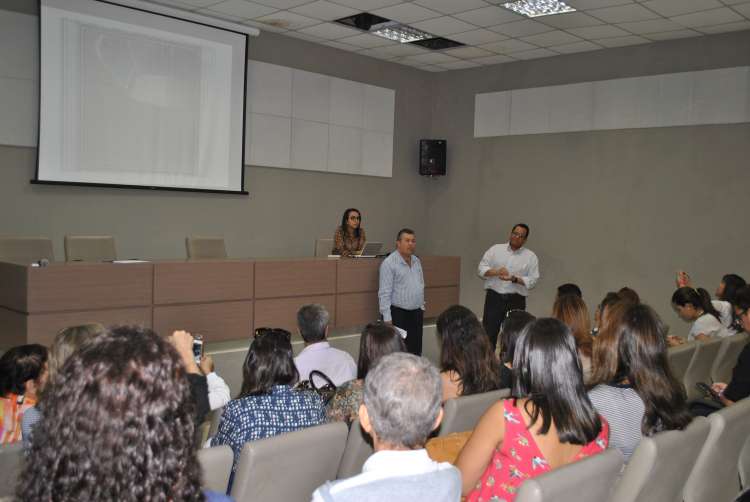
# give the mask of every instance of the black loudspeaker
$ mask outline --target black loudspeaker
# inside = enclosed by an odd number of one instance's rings
[[[419,174],[427,176],[442,176],[446,175],[446,156],[447,140],[423,139],[420,142],[420,151]]]

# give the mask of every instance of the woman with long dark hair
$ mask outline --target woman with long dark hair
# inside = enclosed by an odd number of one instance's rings
[[[610,445],[619,449],[627,461],[641,438],[666,430],[683,429],[692,420],[687,408],[685,393],[681,385],[672,374],[668,364],[664,325],[654,310],[646,305],[623,304],[615,307],[610,311],[607,323],[595,341],[593,356],[594,370],[592,380],[594,386],[589,393],[589,397],[599,413],[606,418],[610,425]]]
[[[456,464],[462,474],[463,491],[469,501],[501,499],[510,502],[514,499],[518,488],[525,480],[605,450],[608,443],[608,425],[597,414],[586,393],[574,339],[568,327],[557,319],[543,318],[534,321],[524,330],[516,345],[513,369],[515,378],[513,392],[516,398],[499,401],[483,415],[459,456]]]
[[[591,359],[593,339],[591,335],[591,322],[588,309],[584,301],[579,297],[571,295],[563,295],[555,300],[553,307],[553,317],[563,322],[570,328],[575,340],[584,375],[584,382],[588,382],[591,374]]]
[[[443,401],[460,396],[486,392],[500,388],[500,364],[490,345],[489,340],[479,320],[471,310],[460,305],[453,305],[440,314],[436,321],[437,334],[440,345],[440,366],[443,395]]]
[[[688,341],[699,340],[705,340],[715,337],[724,337],[730,334],[721,323],[721,316],[712,303],[708,292],[704,288],[680,287],[674,293],[671,300],[673,307],[677,312],[679,317],[685,321],[692,323],[687,339]],[[670,337],[670,344],[680,343],[675,337]]]
[[[69,357],[43,395],[40,405],[43,417],[34,430],[34,441],[25,463],[17,493],[19,500],[74,501],[110,500],[127,501],[161,500],[182,501],[227,500],[224,496],[202,492],[200,467],[194,452],[193,406],[185,370],[178,355],[170,343],[146,328],[120,327],[98,335],[85,343]]]
[[[500,383],[499,388],[504,389],[513,387],[513,361],[515,353],[515,347],[518,339],[527,325],[536,319],[533,315],[523,310],[510,310],[506,315],[501,325],[499,336],[499,356],[501,364],[500,369]]]
[[[332,250],[332,254],[347,257],[358,254],[363,248],[366,240],[365,232],[361,225],[362,217],[360,211],[354,208],[347,208],[342,217],[341,225],[337,227],[334,236],[334,245]]]
[[[736,274],[726,274],[722,278],[715,291],[715,295],[716,299],[711,302],[713,306],[720,314],[720,321],[731,334],[741,333],[743,330],[742,324],[735,312],[736,300],[737,292],[746,285],[746,281],[740,276]],[[678,287],[693,287],[690,276],[684,271],[677,272],[677,283]]]

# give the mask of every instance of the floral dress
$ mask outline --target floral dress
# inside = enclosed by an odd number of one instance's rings
[[[503,400],[505,433],[501,448],[496,449],[490,462],[477,485],[466,497],[467,502],[513,502],[521,485],[526,479],[535,477],[552,470],[526,426],[521,412],[515,405],[515,400]],[[584,445],[573,461],[603,452],[607,448],[609,429],[607,422],[601,417],[602,427],[597,437],[589,443]]]

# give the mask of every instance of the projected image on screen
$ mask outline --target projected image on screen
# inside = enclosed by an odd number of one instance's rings
[[[246,35],[89,0],[42,0],[42,84],[38,181],[117,185],[241,192],[244,125],[244,87]]]

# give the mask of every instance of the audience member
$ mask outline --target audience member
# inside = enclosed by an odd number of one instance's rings
[[[722,382],[713,383],[713,388],[720,396],[721,401],[725,406],[729,406],[740,400],[750,396],[750,342],[742,350],[733,371],[732,378],[729,384]],[[735,313],[741,322],[745,332],[750,333],[750,286],[741,287],[736,293],[735,299]]]
[[[29,344],[11,348],[0,357],[0,445],[5,445],[21,440],[22,436],[22,423],[23,417],[27,411],[36,405],[39,393],[44,386],[48,375],[48,351],[46,347],[36,344]]]
[[[55,379],[60,369],[68,358],[85,342],[94,337],[106,332],[106,328],[102,325],[98,323],[84,324],[63,329],[57,333],[50,349],[49,356],[49,374],[48,381],[51,382]],[[31,434],[34,427],[42,418],[38,407],[35,406],[30,408],[24,413],[22,421],[22,436],[25,449],[30,448],[31,442]]]
[[[589,381],[591,374],[591,359],[593,339],[591,335],[591,323],[588,309],[584,301],[579,297],[572,295],[565,295],[557,298],[553,306],[553,317],[563,322],[570,328],[575,339],[580,360],[582,365],[584,378],[585,383]]]
[[[300,379],[292,357],[291,335],[288,331],[280,329],[261,328],[256,331],[243,365],[243,382],[239,396],[227,404],[221,418],[217,434],[211,441],[212,446],[228,444],[234,452],[234,461],[232,469],[232,480],[242,447],[248,441],[261,439],[319,424],[325,420],[323,403],[317,393],[306,391],[295,391],[292,386]]]
[[[205,376],[207,385],[209,409],[216,410],[226,405],[231,399],[231,392],[224,379],[215,372],[215,368],[213,360],[211,356],[204,353],[200,360],[199,368]]]
[[[691,328],[687,338],[688,341],[699,340],[706,340],[716,337],[724,337],[730,334],[721,323],[719,313],[712,304],[708,293],[704,288],[681,287],[676,290],[672,297],[672,304],[681,319],[687,322],[692,322]],[[670,335],[669,340],[670,345],[684,343],[683,339]]]
[[[594,318],[594,327],[592,330],[592,336],[596,336],[606,322],[607,315],[610,308],[622,301],[621,297],[615,292],[608,292],[597,307]]]
[[[474,313],[466,307],[454,305],[442,312],[436,322],[437,334],[440,345],[440,365],[442,385],[442,401],[460,396],[482,393],[498,389],[500,384],[500,362],[491,347],[482,325]]]
[[[504,389],[513,389],[513,373],[512,369],[516,343],[518,338],[528,324],[535,320],[535,316],[525,311],[519,310],[512,310],[507,313],[501,325],[500,332],[500,349],[499,356],[501,361],[500,374],[500,383],[499,388]]]
[[[362,404],[364,384],[365,378],[370,370],[385,356],[392,353],[406,351],[405,343],[392,325],[381,322],[376,322],[367,325],[361,334],[357,372],[357,379],[347,382],[338,388],[332,399],[328,404],[326,413],[328,421],[344,421],[350,424],[357,419],[360,405]]]
[[[626,286],[621,288],[617,293],[620,299],[620,300],[634,304],[638,304],[641,303],[640,297],[635,290]]]
[[[431,432],[438,427],[442,418],[441,397],[441,382],[437,371],[426,359],[404,353],[396,353],[384,357],[368,374],[365,381],[364,401],[359,410],[359,418],[363,429],[372,436],[375,452],[365,463],[361,474],[347,479],[325,483],[313,493],[313,502],[360,501],[419,502],[459,502],[461,486],[460,473],[450,463],[438,463],[430,459],[423,446]]]
[[[169,340],[175,349],[180,357],[187,372],[187,377],[195,406],[195,420],[196,424],[201,424],[210,410],[208,381],[206,377],[202,372],[196,360],[193,351],[193,346],[194,338],[189,332],[182,330],[174,331]]]
[[[592,383],[594,387],[589,392],[589,397],[595,408],[610,424],[610,447],[618,448],[627,461],[643,435],[648,436],[666,430],[682,429],[691,421],[682,384],[675,379],[669,368],[664,326],[653,308],[643,304],[623,303],[610,310],[607,323],[594,342],[593,364],[594,368]]]
[[[579,286],[575,284],[571,283],[566,283],[558,286],[557,291],[556,298],[566,295],[572,295],[577,296],[582,299],[583,297],[582,292]]]
[[[35,431],[35,439],[21,475],[17,495],[20,500],[59,500],[72,501],[113,500],[124,501],[171,500],[175,501],[228,500],[225,496],[201,491],[201,472],[194,450],[193,405],[184,367],[173,347],[150,330],[132,327],[119,327],[90,339],[68,358],[46,390],[41,401],[43,416]]]
[[[739,333],[743,331],[742,324],[737,317],[734,310],[735,302],[735,297],[738,290],[746,285],[745,279],[735,274],[727,274],[722,277],[719,285],[715,291],[716,299],[711,302],[715,309],[719,312],[722,325],[734,334]],[[678,287],[693,287],[692,281],[689,275],[683,271],[678,271],[676,280]]]
[[[559,320],[546,318],[536,320],[529,324],[517,341],[513,366],[514,378],[514,395],[521,397],[498,402],[483,415],[457,460],[457,465],[462,474],[463,491],[469,501],[500,499],[509,502],[514,500],[518,488],[525,480],[605,450],[608,442],[608,423],[597,414],[584,389],[581,366],[571,330]]]
[[[317,370],[322,372],[331,379],[336,387],[356,377],[356,364],[351,356],[347,352],[332,347],[326,339],[329,331],[329,312],[320,304],[309,304],[301,307],[297,313],[297,321],[299,332],[305,343],[305,347],[294,360],[296,366],[300,374],[300,380],[309,380],[311,371]]]

